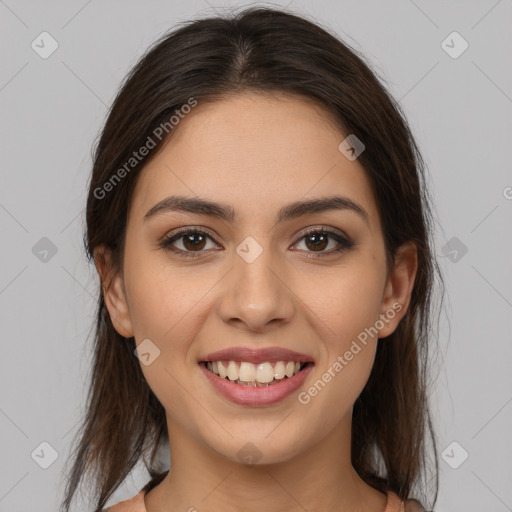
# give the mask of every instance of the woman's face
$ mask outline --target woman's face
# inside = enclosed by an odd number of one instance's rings
[[[347,137],[332,126],[322,108],[292,96],[265,96],[248,93],[212,103],[198,104],[175,128],[169,143],[144,168],[136,187],[129,211],[123,270],[108,293],[107,304],[115,327],[124,337],[134,336],[141,353],[141,368],[149,384],[167,412],[169,429],[188,433],[195,441],[236,462],[248,450],[263,463],[284,461],[337,433],[350,431],[352,406],[369,378],[378,341],[393,332],[407,307],[416,269],[413,252],[388,275],[381,224],[369,181],[359,161],[348,159],[338,146]],[[312,363],[298,389],[272,402],[248,404],[251,398],[233,400],[220,393],[200,364],[210,353],[229,348],[285,348],[305,355]],[[214,215],[210,212],[160,208],[158,212],[147,213],[169,196],[208,201],[232,212],[234,217]],[[290,204],[340,197],[337,208],[289,209]],[[162,241],[173,237],[183,228],[200,230],[200,235],[181,233],[164,248]],[[272,388],[243,387],[252,396]],[[323,228],[330,233],[305,234]],[[287,385],[283,377],[276,386]]]

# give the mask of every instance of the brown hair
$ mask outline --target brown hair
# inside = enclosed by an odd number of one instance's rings
[[[160,38],[146,52],[125,79],[112,106],[96,147],[87,203],[85,245],[89,261],[94,258],[94,249],[102,244],[112,252],[114,266],[122,273],[127,214],[135,184],[144,166],[170,136],[163,137],[156,147],[105,194],[99,193],[138,148],[142,147],[157,127],[193,97],[198,103],[212,101],[245,91],[290,93],[323,104],[344,134],[354,134],[367,146],[358,159],[371,181],[383,227],[388,264],[392,265],[395,249],[410,239],[417,245],[418,269],[408,311],[386,342],[378,344],[373,370],[353,409],[352,465],[365,482],[382,491],[393,490],[403,499],[422,490],[421,498],[431,510],[437,499],[439,477],[435,437],[428,405],[430,346],[436,339],[431,327],[435,275],[444,282],[433,253],[431,200],[425,183],[424,164],[400,105],[387,93],[362,55],[318,24],[286,11],[254,6],[231,16],[191,20]],[[86,412],[75,442],[62,511],[67,511],[81,481],[91,474],[96,511],[100,511],[142,457],[152,479],[144,489],[155,487],[166,475],[154,460],[161,442],[168,441],[164,408],[148,386],[134,352],[135,338],[124,338],[114,329],[100,288],[98,295],[93,364]],[[432,441],[434,501],[428,503],[428,442]]]

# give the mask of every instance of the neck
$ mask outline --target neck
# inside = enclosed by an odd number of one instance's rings
[[[209,512],[219,511],[228,512],[258,512],[262,511],[277,512],[293,510],[329,510],[339,512],[383,512],[386,504],[386,496],[365,483],[356,472],[351,464],[350,452],[351,418],[347,418],[318,444],[305,447],[299,454],[286,460],[271,463],[246,465],[238,460],[232,460],[211,449],[169,418],[167,419],[170,447],[171,469],[165,479],[145,496],[145,502],[148,512],[173,512],[177,510]]]

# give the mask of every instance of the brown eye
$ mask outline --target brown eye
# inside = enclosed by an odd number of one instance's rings
[[[315,251],[319,250],[320,251],[324,250],[328,245],[329,239],[332,238],[328,235],[321,233],[312,233],[305,236],[305,242],[307,247]]]
[[[336,253],[339,253],[352,248],[355,244],[343,236],[339,233],[328,228],[322,228],[309,231],[302,235],[298,242],[304,240],[307,252],[314,253],[307,256],[312,258],[326,256]],[[334,249],[326,251],[325,249],[329,246],[330,241],[334,241]]]
[[[340,253],[351,248],[356,244],[330,228],[317,229],[304,233],[296,244],[304,240],[305,246],[305,251],[308,257],[313,258],[331,255],[335,253]],[[208,239],[215,242],[212,236],[202,230],[187,228],[165,238],[159,243],[163,249],[185,257],[198,257],[208,249],[207,244]],[[213,248],[219,248],[215,243]],[[330,250],[326,250],[331,245],[333,245]],[[180,243],[182,247],[177,247]]]
[[[201,234],[195,232],[187,235],[182,235],[183,240],[183,244],[187,250],[200,250],[204,248],[206,237]]]
[[[205,232],[197,229],[187,229],[181,231],[178,233],[164,239],[160,244],[163,249],[185,256],[193,256],[191,257],[199,256],[204,250],[208,239],[213,240],[211,236]],[[180,243],[183,248],[177,247],[173,244]]]

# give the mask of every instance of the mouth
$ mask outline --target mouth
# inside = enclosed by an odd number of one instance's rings
[[[314,363],[310,361],[272,361],[251,363],[247,361],[225,360],[217,360],[199,361],[198,365],[207,380],[220,395],[239,406],[264,407],[275,405],[295,393],[305,382],[314,367]]]
[[[247,361],[220,360],[216,361],[200,361],[199,364],[203,366],[206,370],[214,374],[222,379],[241,386],[248,387],[270,387],[284,382],[302,372],[307,368],[315,364],[310,361],[269,361],[256,364]]]

